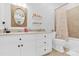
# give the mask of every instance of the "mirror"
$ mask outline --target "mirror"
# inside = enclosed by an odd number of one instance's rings
[[[11,26],[14,27],[27,27],[27,13],[25,12],[27,12],[26,8],[22,7],[23,6],[11,5]]]
[[[15,21],[18,25],[22,25],[23,24],[25,19],[25,15],[23,10],[19,8],[17,8],[14,14],[14,17]]]

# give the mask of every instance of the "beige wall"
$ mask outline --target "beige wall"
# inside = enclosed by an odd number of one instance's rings
[[[75,7],[67,11],[67,14],[68,26],[69,37],[72,37],[79,38],[79,6],[78,6],[76,7]]]

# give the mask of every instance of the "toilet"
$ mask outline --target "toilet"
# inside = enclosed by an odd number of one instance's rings
[[[64,52],[64,50],[65,40],[61,39],[54,39],[53,42],[53,49],[54,49],[62,53]]]

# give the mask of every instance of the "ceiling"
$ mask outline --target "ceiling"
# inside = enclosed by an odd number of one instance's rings
[[[47,9],[56,8],[66,3],[27,3],[27,6],[31,8],[39,7],[40,9],[42,7]]]

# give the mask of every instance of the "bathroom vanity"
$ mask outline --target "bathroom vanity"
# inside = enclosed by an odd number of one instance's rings
[[[18,32],[20,33],[4,33],[0,34],[0,56],[33,56],[44,55],[52,51],[52,40],[54,39],[53,35],[54,37],[54,33],[50,32],[49,33],[45,32],[26,32],[28,33],[22,32]]]
[[[38,24],[38,23],[35,22],[44,22],[40,19],[36,20],[38,19],[35,18],[36,16],[33,17],[33,20],[35,20],[34,25],[35,23],[34,27],[32,25],[31,27],[31,22],[27,23],[29,22],[27,20],[29,19],[27,10],[28,10],[27,6],[26,8],[22,6],[14,4],[7,4],[4,3],[0,4],[0,10],[1,8],[0,13],[0,20],[1,18],[0,23],[0,56],[37,56],[44,55],[51,52],[52,50],[52,40],[53,40],[55,36],[55,32],[48,32],[53,30],[47,30],[49,25],[48,26],[41,23]],[[35,31],[34,32],[29,32],[31,31],[28,32],[28,30],[30,30],[31,29],[33,31],[33,28]],[[44,32],[42,31],[44,28]],[[39,30],[40,31],[37,31],[35,30]]]

